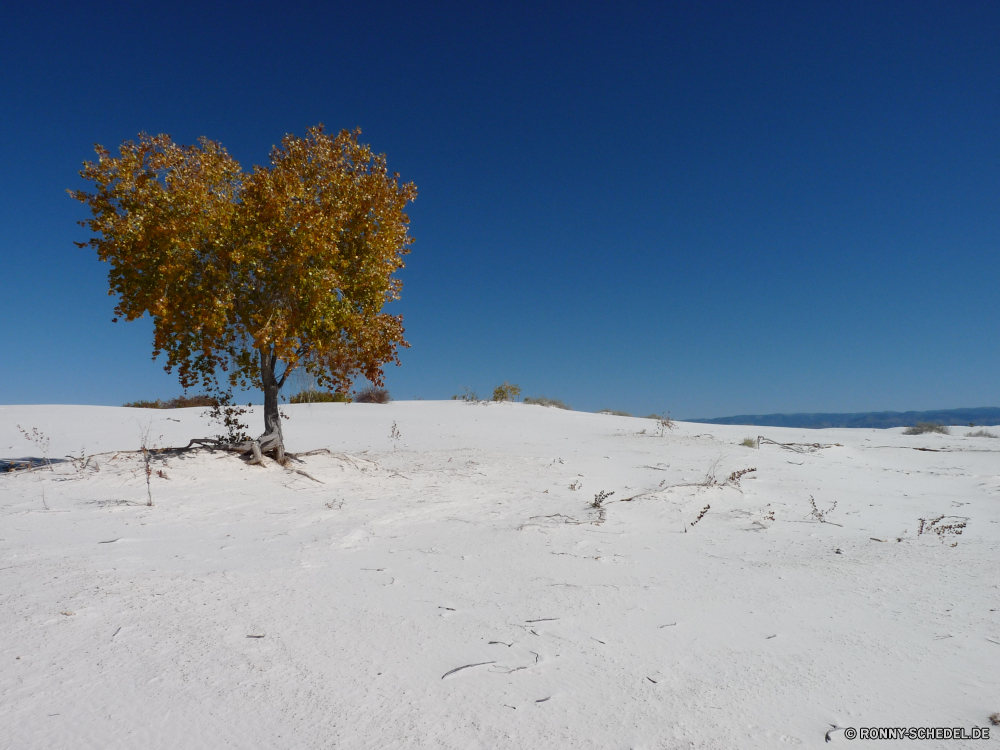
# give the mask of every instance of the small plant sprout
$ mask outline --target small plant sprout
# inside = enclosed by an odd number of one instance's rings
[[[485,401],[479,397],[476,391],[472,390],[465,386],[463,386],[463,393],[459,395],[453,395],[451,400],[460,400],[467,403],[482,403]]]
[[[601,509],[604,502],[606,500],[616,493],[613,492],[615,491],[607,492],[603,490],[595,495],[594,499],[590,506],[596,509]]]
[[[574,491],[579,489],[582,487],[582,483],[578,480],[574,480],[574,481],[570,483],[569,488],[570,490],[574,490]]]
[[[390,434],[390,439],[393,443],[393,450],[395,450],[397,442],[400,440],[401,436],[395,421],[393,421]]]
[[[775,515],[773,510],[771,510],[771,505],[770,503],[758,510],[758,517],[752,521],[752,526],[754,530],[762,530],[768,528],[767,523],[775,521]]]
[[[727,483],[734,484],[739,487],[741,478],[745,475],[752,472],[756,472],[756,468],[746,468],[746,469],[735,471],[731,473],[727,480]]]
[[[603,503],[614,494],[614,491],[609,492],[602,490],[594,496],[594,500],[591,502],[590,506],[598,511],[598,516],[597,520],[593,522],[596,526],[602,524],[606,518],[606,508],[603,507]]]
[[[834,501],[828,509],[824,510],[819,509],[813,497],[809,495],[809,501],[811,508],[810,515],[814,520],[820,523],[833,523],[827,520],[826,516],[833,512],[837,505],[837,501]],[[840,524],[832,524],[836,526]]]
[[[153,502],[151,492],[151,479],[152,473],[151,464],[151,450],[149,444],[150,425],[148,423],[140,428],[140,432],[141,456],[143,463],[147,489],[147,506],[152,508]]]
[[[936,534],[941,542],[944,543],[946,535],[951,535],[958,536],[962,534],[967,525],[968,517],[959,517],[942,515],[935,518],[929,519],[919,518],[918,537],[926,533],[931,533]],[[950,546],[957,546],[957,541]],[[943,524],[942,521],[948,521]]]
[[[722,456],[718,456],[710,465],[706,471],[705,477],[700,484],[707,487],[714,486],[718,484],[716,473],[718,466],[722,459]]]
[[[29,431],[23,428],[18,423],[17,428],[24,438],[36,446],[41,452],[46,465],[52,472],[54,470],[49,459],[50,440],[46,435],[36,428],[33,428]]]
[[[676,425],[670,416],[669,417],[669,412],[665,415],[650,415],[651,418],[656,420],[655,435],[662,438],[667,432],[667,431],[675,429]]]
[[[706,504],[706,505],[701,511],[697,517],[690,525],[692,527],[698,523],[707,513],[710,509],[710,504]]]

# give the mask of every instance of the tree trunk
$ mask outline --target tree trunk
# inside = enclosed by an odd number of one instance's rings
[[[261,377],[264,394],[264,412],[265,432],[257,441],[262,452],[274,452],[275,459],[280,463],[284,464],[285,456],[278,399],[279,393],[282,383],[278,381],[274,372],[277,359],[269,349],[261,349],[260,354],[260,361]]]

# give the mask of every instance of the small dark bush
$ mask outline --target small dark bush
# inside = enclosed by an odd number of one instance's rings
[[[369,403],[386,404],[391,401],[391,397],[387,389],[381,387],[369,386],[357,393],[354,398],[354,403]]]
[[[144,400],[140,400],[123,404],[124,407],[137,408],[167,409],[201,407],[214,407],[219,405],[219,401],[215,398],[206,394],[191,396],[182,395],[167,401],[162,401],[158,399],[154,401]]]
[[[917,424],[906,429],[903,434],[908,435],[916,435],[928,433],[950,434],[950,429],[946,426],[937,423],[919,422]]]
[[[306,403],[327,403],[331,402],[350,403],[351,399],[350,394],[339,392],[320,391],[313,389],[305,389],[295,394],[289,398],[289,403],[293,404]]]
[[[537,397],[524,397],[524,404],[533,404],[542,406],[551,407],[567,410],[572,410],[572,407],[557,399],[553,399],[542,396]]]
[[[986,430],[980,429],[979,431],[967,433],[965,437],[978,437],[997,438],[998,436]]]

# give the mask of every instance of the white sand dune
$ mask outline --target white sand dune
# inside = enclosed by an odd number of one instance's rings
[[[144,423],[159,446],[178,445],[213,432],[199,409],[160,411],[78,406],[0,406],[0,457],[40,456],[16,425],[48,435],[51,457],[101,453],[87,465],[66,461],[49,470],[0,475],[0,748],[753,748],[850,746],[839,726],[984,726],[1000,701],[1000,440],[939,435],[903,436],[900,430],[801,430],[683,424],[662,437],[651,434],[656,422],[514,404],[399,402],[388,405],[319,404],[284,407],[289,450],[331,449],[295,464],[319,482],[276,466],[255,467],[230,454],[194,452],[156,462],[149,508],[142,465],[134,451]],[[738,442],[758,432],[775,441],[842,445],[799,452],[769,444],[750,450]],[[589,505],[599,491],[614,492],[601,511]],[[990,746],[940,741],[915,743],[921,747]],[[964,522],[961,534],[933,533]],[[726,477],[752,467],[737,484]]]

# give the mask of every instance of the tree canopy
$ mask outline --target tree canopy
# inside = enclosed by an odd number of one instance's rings
[[[387,172],[386,159],[358,141],[360,129],[328,136],[321,125],[309,129],[304,137],[286,135],[270,154],[270,165],[245,172],[220,144],[203,137],[193,146],[176,145],[168,135],[141,135],[120,145],[118,157],[97,144],[97,161],[85,162],[81,176],[95,185],[94,192],[70,191],[73,197],[89,206],[93,217],[80,223],[96,235],[78,246],[94,248],[100,259],[109,263],[109,295],[117,295],[116,319],[134,320],[148,313],[154,322],[153,357],[166,354],[166,371],[176,370],[183,388],[199,385],[209,389],[262,388],[265,399],[265,436],[283,454],[277,398],[290,372],[303,367],[324,387],[345,390],[359,374],[381,385],[385,363],[398,361],[398,347],[406,347],[402,317],[383,312],[384,305],[400,297],[401,283],[395,276],[412,241],[404,207],[416,197],[416,187]]]

